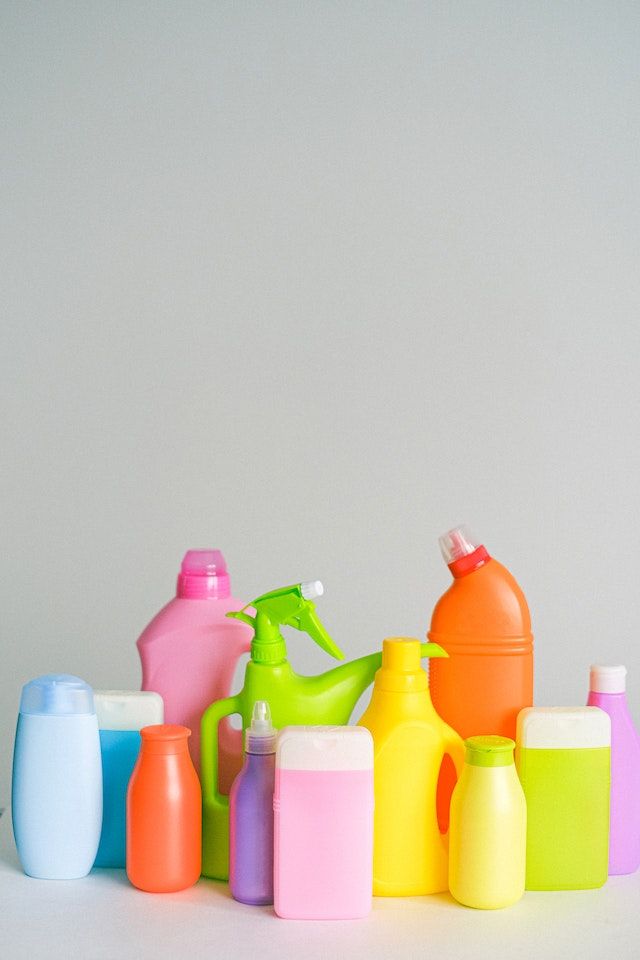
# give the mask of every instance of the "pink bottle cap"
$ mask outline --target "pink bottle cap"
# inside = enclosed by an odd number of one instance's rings
[[[201,549],[187,551],[182,561],[181,570],[177,580],[177,597],[187,599],[224,599],[230,595],[230,579],[222,552],[218,550]]]

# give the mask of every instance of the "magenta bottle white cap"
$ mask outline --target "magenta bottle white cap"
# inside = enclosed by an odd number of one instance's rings
[[[590,691],[600,693],[624,693],[626,689],[626,677],[627,671],[625,666],[621,665],[592,665],[590,669]]]

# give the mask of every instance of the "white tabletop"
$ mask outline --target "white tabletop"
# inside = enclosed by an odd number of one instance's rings
[[[527,893],[517,906],[501,911],[487,912],[464,909],[447,895],[407,899],[375,898],[372,914],[365,920],[346,922],[294,922],[277,919],[270,907],[248,907],[233,901],[225,884],[203,879],[193,888],[178,894],[150,895],[130,887],[124,871],[96,869],[86,878],[78,881],[38,881],[21,873],[12,837],[9,814],[0,818],[0,955],[3,959],[92,960],[180,960],[253,958],[257,960],[383,958],[397,957],[442,960],[511,960],[515,958],[600,958],[607,956],[619,960],[640,957],[640,873],[630,877],[611,878],[601,890],[557,893]]]

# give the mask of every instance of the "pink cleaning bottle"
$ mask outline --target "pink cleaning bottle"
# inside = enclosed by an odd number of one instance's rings
[[[373,879],[373,809],[374,805],[373,744],[371,733],[361,726],[287,726],[280,732],[277,743],[274,800],[274,910],[283,919],[354,919],[366,916],[371,910]]]
[[[190,749],[195,768],[199,771],[200,751],[200,722],[202,714],[211,703],[230,695],[235,667],[239,657],[250,650],[252,629],[240,621],[225,617],[228,612],[243,609],[244,602],[231,596],[229,576],[223,554],[218,550],[189,550],[184,557],[178,577],[176,596],[154,618],[139,637],[137,644],[142,664],[142,689],[158,692],[163,698],[165,723],[186,726],[192,730]],[[242,753],[241,731],[232,729],[226,720],[220,727],[219,762],[220,792],[227,793],[241,765]]]
[[[626,701],[626,668],[622,666],[592,666],[590,672],[590,690],[587,705],[599,707],[607,713],[611,720],[611,782],[610,817],[609,875],[633,874],[640,866],[640,737],[634,726]]]

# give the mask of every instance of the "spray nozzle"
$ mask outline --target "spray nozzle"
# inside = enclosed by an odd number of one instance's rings
[[[255,754],[268,754],[275,753],[277,732],[272,724],[270,707],[268,701],[259,700],[254,703],[250,727],[245,731],[245,752]]]
[[[313,600],[324,593],[322,582],[316,580],[304,582],[274,590],[257,598],[240,611],[226,614],[227,616],[238,619],[252,626],[255,632],[251,647],[251,657],[254,662],[269,663],[280,663],[286,659],[286,645],[278,627],[283,625],[289,626],[306,633],[323,649],[336,659],[344,659],[344,655],[325,630],[316,613]],[[256,610],[255,617],[245,612],[250,606]]]

